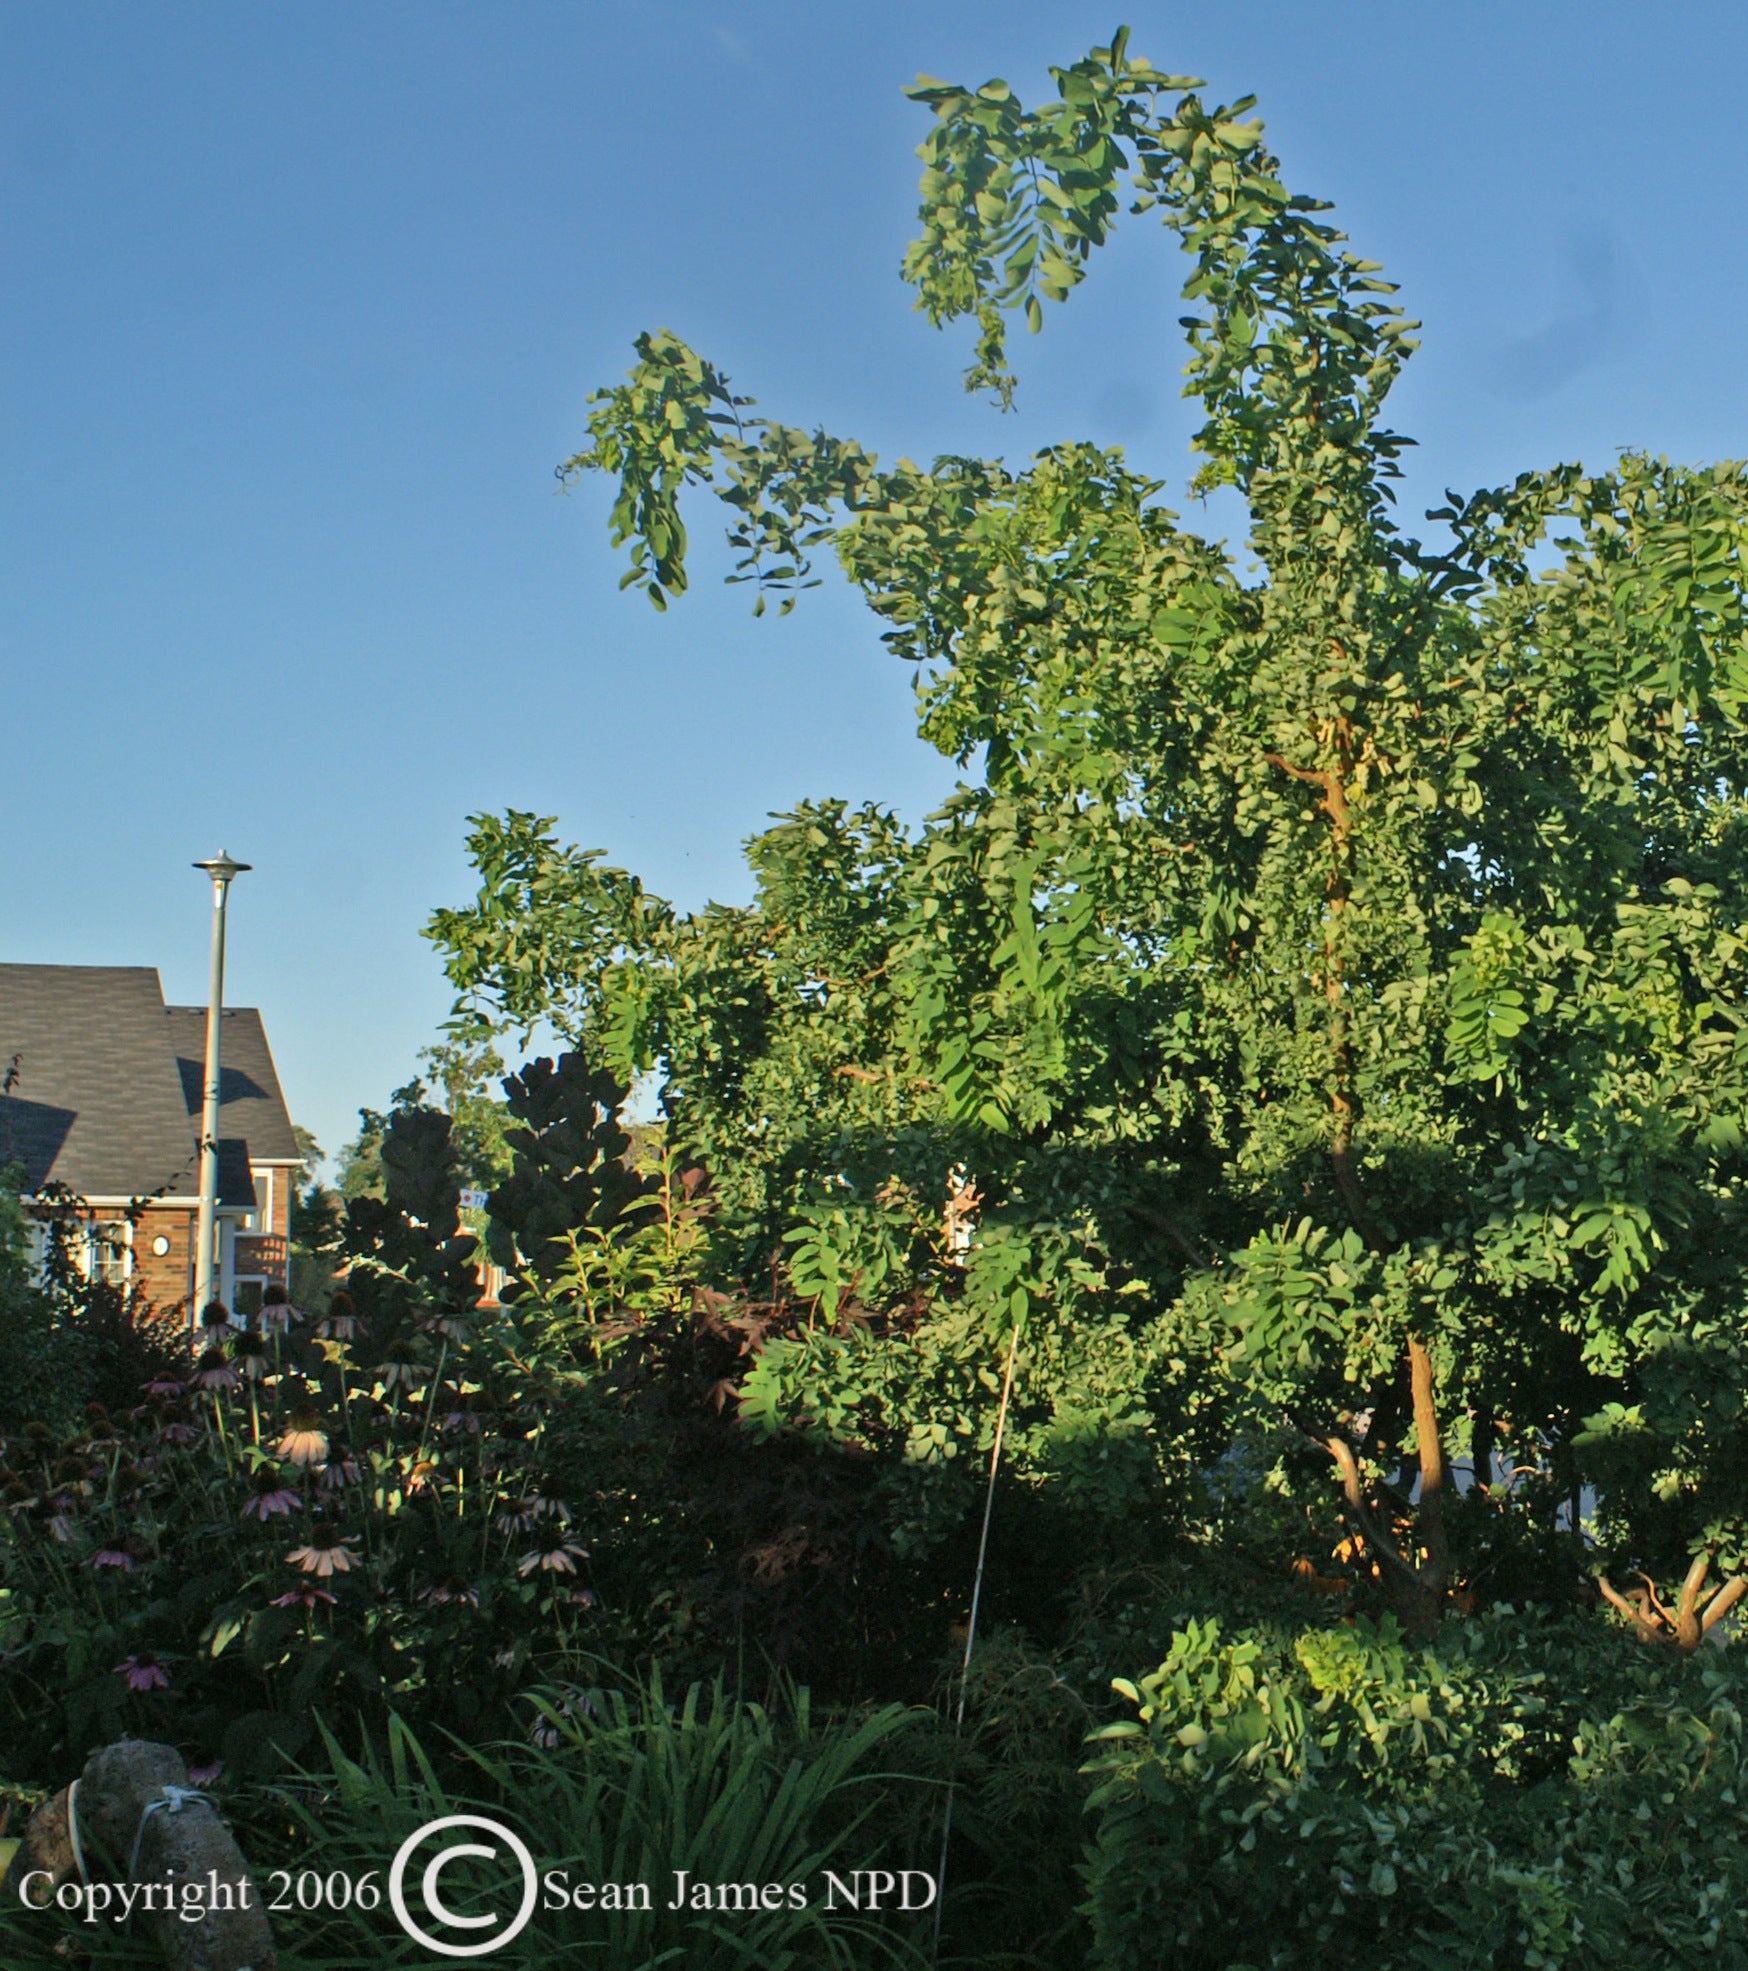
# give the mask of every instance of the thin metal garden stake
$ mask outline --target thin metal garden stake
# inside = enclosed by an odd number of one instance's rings
[[[1017,1322],[1011,1334],[992,1450],[955,1721],[953,1765],[945,1805],[940,1860],[937,1868],[933,1952],[937,1959],[942,1926],[948,1850],[957,1780],[957,1756],[966,1714],[969,1673],[973,1655],[997,1475],[1011,1393],[1020,1328]]]

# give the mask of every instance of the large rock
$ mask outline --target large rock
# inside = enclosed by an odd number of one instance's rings
[[[169,1885],[172,1899],[157,1886],[158,1908],[135,1907],[134,1927],[154,1940],[169,1971],[277,1971],[277,1955],[261,1894],[227,1825],[209,1800],[189,1788],[185,1763],[170,1746],[128,1739],[92,1754],[78,1784],[77,1816],[86,1869],[92,1882]],[[46,1871],[58,1885],[78,1872],[68,1816],[68,1789],[63,1789],[33,1813],[16,1868]],[[202,1914],[191,1923],[176,1914],[187,1884],[200,1885]]]

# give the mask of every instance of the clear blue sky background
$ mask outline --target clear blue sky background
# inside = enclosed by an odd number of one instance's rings
[[[1157,227],[1133,220],[1086,287],[1021,349],[1022,409],[1006,420],[960,391],[964,338],[931,334],[898,281],[926,117],[898,93],[919,70],[973,83],[1001,73],[1027,97],[1123,17],[1115,2],[673,0],[252,6],[9,0],[0,26],[0,959],[156,964],[173,999],[204,997],[208,891],[187,864],[224,846],[257,865],[235,891],[231,998],[263,1006],[291,1105],[331,1151],[410,1069],[449,1005],[435,953],[417,934],[432,907],[468,895],[463,818],[474,809],[537,808],[686,906],[748,894],[738,845],[771,812],[812,794],[884,799],[915,820],[953,777],[913,736],[908,679],[852,599],[828,586],[783,623],[750,621],[747,596],[705,578],[665,618],[618,590],[601,487],[557,497],[551,468],[581,442],[587,392],[623,371],[637,329],[672,326],[784,419],[856,436],[884,455],[1027,451],[1069,436],[1118,443],[1180,491],[1190,469],[1175,316],[1181,261]],[[1227,98],[1255,91],[1293,186],[1333,198],[1360,250],[1384,262],[1426,330],[1394,415],[1418,439],[1406,506],[1570,457],[1601,465],[1625,445],[1694,460],[1744,451],[1748,15],[1739,5],[1154,3],[1130,4],[1134,50]]]

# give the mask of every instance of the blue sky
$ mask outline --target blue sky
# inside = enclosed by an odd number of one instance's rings
[[[854,601],[828,585],[783,622],[755,621],[706,546],[692,594],[663,617],[618,588],[601,487],[557,495],[552,467],[581,443],[587,393],[621,373],[639,328],[673,327],[782,418],[855,436],[883,454],[1024,453],[1066,437],[1118,444],[1180,492],[1192,466],[1178,384],[1178,255],[1155,226],[1132,220],[1069,307],[1020,344],[1021,408],[1006,419],[960,391],[965,338],[930,333],[898,280],[926,117],[899,94],[919,70],[974,84],[1000,73],[1028,99],[1125,15],[1108,3],[595,1],[248,6],[9,0],[0,31],[0,960],[156,964],[173,1000],[204,997],[208,890],[187,864],[224,847],[256,865],[234,892],[230,997],[263,1007],[292,1109],[331,1149],[407,1074],[449,1006],[425,917],[469,894],[463,819],[472,809],[536,808],[685,906],[747,895],[739,842],[803,796],[877,798],[918,819],[953,777],[913,736],[909,679]],[[1255,92],[1292,186],[1331,198],[1360,250],[1386,264],[1425,335],[1392,409],[1415,437],[1405,507],[1566,458],[1601,464],[1627,445],[1695,461],[1745,450],[1748,12],[1729,5],[1132,3],[1133,50],[1227,98]]]

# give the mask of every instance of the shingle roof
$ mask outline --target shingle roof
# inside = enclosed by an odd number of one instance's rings
[[[254,1162],[296,1162],[301,1160],[258,1008],[225,1008],[221,1016],[220,1140],[235,1139],[247,1142],[249,1159]],[[203,1099],[206,1014],[205,1007],[167,1006],[173,1048],[188,1113],[198,1124]]]
[[[0,1129],[0,1163],[23,1162],[27,1192],[58,1181],[85,1198],[191,1196],[195,1193],[203,1031],[193,1077],[192,1103],[179,1059],[187,1020],[204,1029],[204,1009],[166,1008],[154,968],[0,964]],[[244,1207],[256,1202],[248,1162],[295,1158],[294,1139],[257,1011],[236,1008],[226,1013],[221,1046],[236,1044],[221,1080],[220,1203]]]

